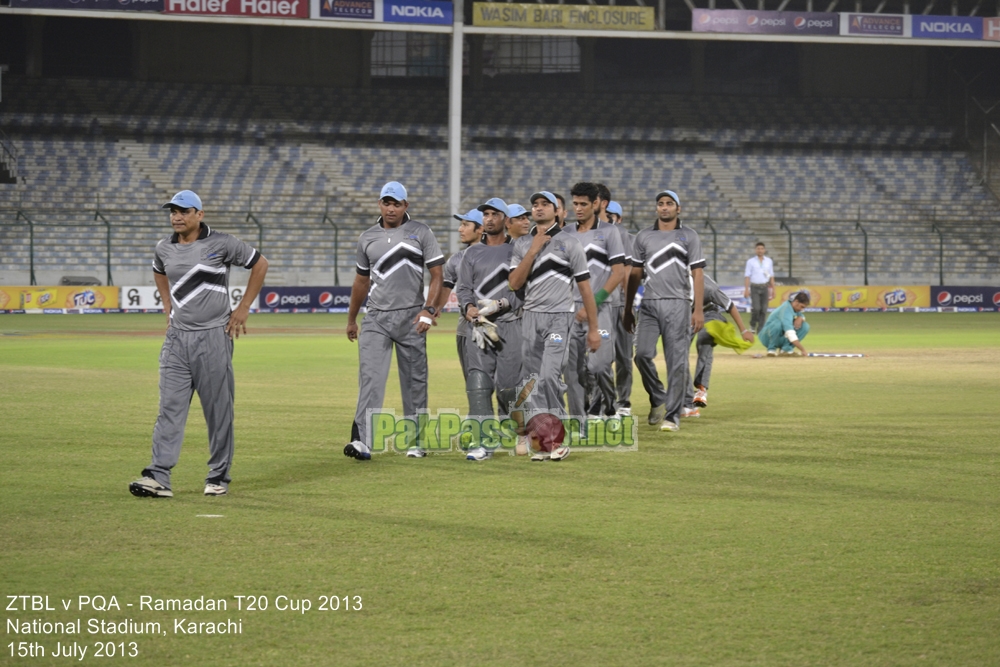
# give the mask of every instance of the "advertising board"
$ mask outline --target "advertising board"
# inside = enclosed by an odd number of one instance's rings
[[[347,312],[350,302],[351,287],[275,287],[263,286],[258,299],[261,312]]]
[[[237,16],[267,18],[308,18],[310,14],[309,0],[163,0],[164,12],[170,14],[206,15],[215,16]]]
[[[913,16],[912,21],[912,38],[946,39],[979,40],[983,38],[983,17],[970,16]]]
[[[548,28],[640,31],[655,30],[655,9],[651,7],[600,5],[573,5],[477,2],[473,3],[473,26],[496,27]]]
[[[846,36],[881,37],[911,37],[911,15],[868,14],[854,13],[841,13],[840,18],[840,34]]]
[[[746,33],[753,34],[795,34],[818,35],[837,35],[840,31],[839,15],[835,13],[807,12],[789,12],[767,11],[694,9],[692,13],[692,32]]]
[[[120,296],[121,309],[130,312],[157,312],[163,310],[163,304],[156,286],[122,286]],[[242,300],[245,288],[241,286],[232,286],[228,288],[231,308],[236,308]],[[256,311],[259,300],[259,296],[251,305],[251,311]]]
[[[163,0],[11,0],[10,4],[12,8],[67,9],[90,10],[128,11],[144,11],[161,12],[165,9]]]
[[[931,306],[941,308],[969,308],[987,311],[1000,311],[1000,287],[966,286],[931,286]]]

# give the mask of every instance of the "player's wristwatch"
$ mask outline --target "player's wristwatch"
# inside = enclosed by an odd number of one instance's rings
[[[437,313],[437,309],[432,306],[426,306],[422,309],[427,312],[432,316],[435,316]]]

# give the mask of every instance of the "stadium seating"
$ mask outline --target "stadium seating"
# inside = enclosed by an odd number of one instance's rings
[[[493,104],[487,96],[470,95],[465,102],[462,209],[496,193],[518,202],[542,184],[566,194],[573,181],[598,179],[610,185],[633,227],[644,224],[654,214],[650,194],[667,185],[682,194],[685,221],[701,232],[711,268],[725,281],[739,281],[742,264],[756,239],[767,240],[779,275],[788,274],[790,242],[793,274],[803,281],[859,282],[864,270],[864,231],[868,233],[869,280],[928,282],[939,274],[938,230],[945,240],[945,264],[956,282],[981,282],[997,274],[998,250],[971,226],[1000,224],[1000,205],[980,184],[968,156],[952,146],[952,132],[939,110],[921,100],[817,100],[623,93],[585,105],[538,107]],[[178,188],[191,187],[202,193],[211,222],[260,243],[271,261],[273,280],[330,282],[336,270],[349,281],[355,235],[374,219],[373,195],[387,179],[404,181],[411,193],[412,213],[442,232],[452,228],[448,203],[446,96],[434,90],[409,90],[406,105],[384,105],[378,92],[267,86],[199,85],[102,80],[34,80],[7,76],[0,124],[20,149],[23,183],[0,186],[0,231],[6,240],[0,271],[23,271],[28,261],[11,225],[31,219],[36,231],[36,265],[90,273],[106,264],[104,220],[112,227],[114,272],[147,273],[150,245],[169,231],[156,207]]]

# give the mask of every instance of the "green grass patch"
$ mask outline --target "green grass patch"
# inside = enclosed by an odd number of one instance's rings
[[[236,455],[229,497],[201,496],[207,450],[204,421],[195,398],[171,500],[136,499],[126,489],[147,462],[157,406],[157,359],[164,323],[160,315],[10,316],[0,317],[0,508],[3,593],[74,600],[71,611],[4,611],[6,619],[140,621],[160,621],[165,634],[154,636],[20,636],[7,629],[2,664],[60,664],[61,659],[12,659],[7,643],[137,642],[140,655],[129,664],[308,665],[1000,665],[1000,489],[997,436],[1000,431],[1000,322],[994,314],[809,314],[808,350],[867,353],[864,359],[760,359],[719,350],[704,415],[665,435],[645,425],[648,402],[637,375],[632,399],[641,421],[637,453],[578,453],[563,462],[539,464],[508,456],[473,464],[456,452],[415,460],[387,453],[363,464],[342,456],[356,401],[357,350],[345,337],[343,315],[255,315],[236,347]],[[445,316],[429,337],[431,409],[466,406],[454,344],[454,316]],[[142,595],[158,598],[226,598],[226,612],[159,612],[138,610]],[[242,635],[175,635],[177,618],[199,621],[241,620]],[[102,612],[76,609],[77,595],[116,597],[122,609]],[[277,596],[311,600],[308,613],[275,610]],[[236,610],[237,595],[267,596],[267,611]],[[397,375],[392,367],[385,404],[402,410]],[[319,611],[322,595],[341,599],[338,611]],[[362,598],[362,610],[344,610],[343,596]]]

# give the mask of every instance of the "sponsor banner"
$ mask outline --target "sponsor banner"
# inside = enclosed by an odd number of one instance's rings
[[[93,309],[119,308],[118,287],[88,286],[84,287],[26,286],[1,286],[0,291],[0,309],[70,309],[74,310]]]
[[[258,298],[261,312],[347,312],[350,304],[351,287],[271,287],[265,286],[261,291]]]
[[[127,312],[162,312],[163,306],[157,287],[151,286],[125,286],[120,288],[120,308]],[[242,300],[244,292],[244,286],[228,287],[231,308],[235,309]],[[251,305],[251,311],[257,311],[260,296]]]
[[[383,18],[385,22],[448,25],[453,24],[453,3],[434,0],[383,0]]]
[[[840,33],[840,21],[837,13],[760,11],[746,10],[726,10],[694,9],[692,15],[692,32],[748,33],[759,34],[785,34],[836,35]]]
[[[972,308],[976,310],[1000,310],[1000,287],[962,286],[931,286],[931,305],[938,308]]]
[[[906,15],[843,13],[840,16],[840,34],[846,36],[891,37],[911,37],[912,15]]]
[[[983,35],[983,18],[972,16],[967,17],[953,16],[925,16],[917,15],[912,18],[912,38],[951,39],[980,40]]]
[[[320,19],[353,20],[379,22],[383,22],[383,0],[311,0],[310,15],[312,19]]]
[[[491,27],[552,28],[577,29],[650,31],[655,29],[655,12],[653,7],[617,6],[537,4],[474,2],[473,7],[473,25]]]
[[[983,18],[983,28],[982,39],[992,41],[1000,41],[1000,17],[996,17],[992,18]]]
[[[770,308],[776,308],[799,292],[808,291],[810,295],[810,306],[814,308],[853,311],[927,307],[931,306],[930,286],[830,286],[805,285],[801,286],[781,286],[769,304]]]
[[[164,12],[171,14],[260,17],[269,18],[308,18],[310,14],[309,0],[163,0]]]
[[[137,11],[147,11],[162,12],[164,8],[164,0],[11,0],[10,6],[16,8],[72,9],[89,10]]]

